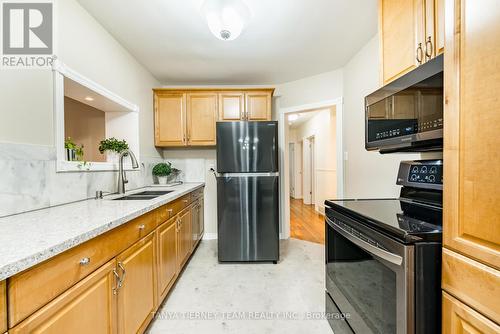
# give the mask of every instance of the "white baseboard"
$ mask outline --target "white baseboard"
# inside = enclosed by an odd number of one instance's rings
[[[217,238],[217,233],[204,233],[203,238],[201,239],[206,240],[216,240]]]

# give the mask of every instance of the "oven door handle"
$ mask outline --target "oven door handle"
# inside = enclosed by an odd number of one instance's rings
[[[386,251],[375,246],[353,235],[339,226],[334,223],[330,219],[326,218],[330,226],[336,231],[353,243],[370,253],[389,262],[398,266],[401,266],[403,262],[403,258],[396,254]]]

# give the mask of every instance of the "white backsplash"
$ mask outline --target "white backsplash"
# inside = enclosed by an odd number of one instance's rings
[[[7,143],[0,143],[0,217],[13,214],[81,200],[94,197],[97,190],[116,192],[117,186],[117,171],[90,172],[56,172],[56,153],[54,147],[47,146]],[[128,180],[127,189],[135,189],[154,183],[151,171],[155,164],[164,160],[160,158],[153,158],[141,157],[141,167],[139,171],[127,171]],[[197,169],[186,168],[186,177],[195,178]]]

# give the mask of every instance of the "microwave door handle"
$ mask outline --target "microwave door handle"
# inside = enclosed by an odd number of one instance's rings
[[[349,240],[366,251],[378,257],[398,266],[402,266],[403,259],[401,256],[392,253],[381,249],[357,237],[346,231],[340,227],[332,223],[328,225],[333,227],[335,231],[336,231]]]

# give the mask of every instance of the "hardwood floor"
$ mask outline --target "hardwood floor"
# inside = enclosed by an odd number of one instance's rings
[[[301,199],[296,199],[290,198],[290,227],[291,229],[290,234],[292,238],[300,239],[317,243],[324,244],[325,240],[325,236],[324,217],[315,211],[314,205],[305,205]]]

